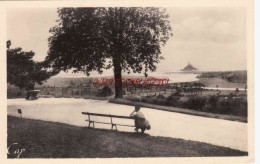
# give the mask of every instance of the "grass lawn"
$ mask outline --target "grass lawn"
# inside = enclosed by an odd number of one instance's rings
[[[14,152],[16,148],[25,149],[25,151],[21,154],[20,158],[99,158],[122,157],[190,157],[213,156],[247,156],[249,153],[204,143],[179,139],[163,137],[154,137],[147,134],[143,135],[135,133],[113,131],[107,130],[80,127],[59,123],[41,121],[37,120],[22,119],[16,117],[8,116],[8,145],[12,145],[14,143],[19,143],[10,148],[10,153]],[[11,154],[7,158],[14,158],[15,156]]]

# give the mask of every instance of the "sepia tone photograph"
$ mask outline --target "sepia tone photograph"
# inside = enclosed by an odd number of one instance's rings
[[[138,158],[161,157],[249,157],[248,128],[249,116],[248,97],[247,11],[245,7],[60,7],[58,8],[7,8],[6,14],[7,97],[7,158]]]

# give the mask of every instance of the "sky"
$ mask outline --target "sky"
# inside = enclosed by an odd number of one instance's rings
[[[217,7],[206,7],[202,8],[192,7],[180,7],[176,8],[167,8],[167,12],[170,16],[169,18],[173,31],[173,37],[170,38],[165,46],[161,48],[164,59],[157,66],[157,72],[171,72],[180,70],[189,63],[200,70],[245,70],[247,61],[246,46],[246,12],[245,8]],[[19,8],[13,8],[8,10],[7,15],[7,39],[11,40],[12,44],[11,48],[20,47],[27,51],[34,51],[35,53],[34,60],[41,61],[46,57],[48,50],[48,37],[50,36],[49,29],[58,23],[55,21],[58,19],[57,10],[56,8],[27,8],[23,9]],[[61,75],[71,75],[71,73],[61,73]],[[112,70],[108,70],[108,74],[112,73]]]

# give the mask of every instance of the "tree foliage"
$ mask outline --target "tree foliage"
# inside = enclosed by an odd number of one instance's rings
[[[52,74],[53,73],[49,72],[45,69],[43,69],[43,63],[33,61],[33,57],[35,53],[31,51],[30,52],[26,52],[21,49],[23,48],[18,48],[10,49],[11,43],[11,41],[7,41],[7,82],[11,84],[15,85],[22,89],[23,88],[29,90],[34,88],[35,83],[42,84],[43,81],[49,78]]]
[[[171,27],[166,10],[159,8],[121,8],[66,8],[58,9],[59,20],[57,25],[50,29],[52,35],[49,39],[49,51],[46,60],[48,66],[53,68],[56,71],[66,71],[71,69],[75,72],[83,72],[88,75],[89,75],[91,71],[97,71],[101,74],[104,69],[109,69],[113,67],[114,71],[114,76],[116,79],[120,79],[122,71],[138,73],[144,73],[147,77],[147,71],[156,71],[156,64],[162,59],[160,47],[165,44],[171,35]],[[116,97],[122,97],[122,83],[121,80],[116,88]]]

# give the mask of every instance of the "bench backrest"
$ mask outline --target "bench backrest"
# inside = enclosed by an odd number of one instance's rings
[[[86,112],[82,112],[82,114],[89,115],[97,116],[110,117],[116,118],[131,119],[135,119],[132,117],[126,116],[114,115],[106,114],[92,113]]]

